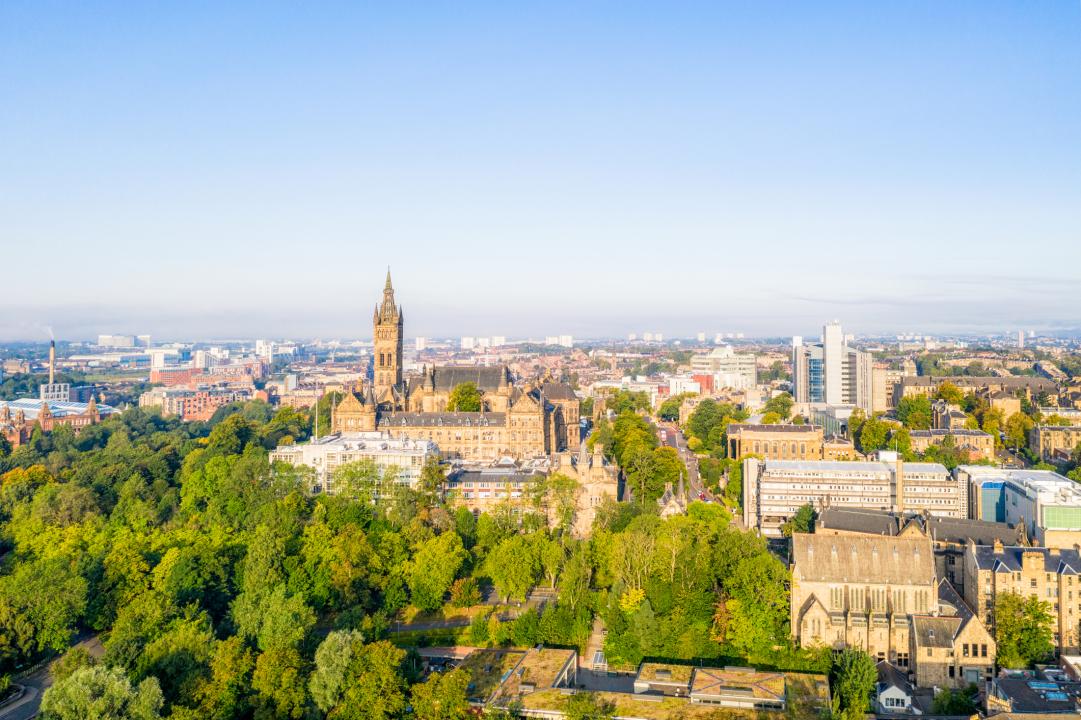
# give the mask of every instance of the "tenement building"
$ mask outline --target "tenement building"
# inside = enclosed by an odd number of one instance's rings
[[[996,652],[994,641],[979,617],[972,614],[949,584],[936,578],[932,544],[929,537],[796,534],[792,537],[791,625],[794,637],[803,647],[857,648],[913,674],[920,686],[958,687],[991,677]]]
[[[970,543],[964,557],[965,586],[965,599],[988,627],[994,629],[994,611],[996,598],[1003,593],[1013,593],[1028,597],[1036,597],[1050,606],[1055,620],[1053,627],[1054,641],[1060,653],[1076,654],[1081,646],[1079,642],[1079,626],[1081,622],[1081,583],[1079,577],[1081,558],[1077,549],[1005,546],[1001,542],[990,546],[981,546]]]
[[[963,483],[951,476],[944,466],[933,463],[814,461],[762,461],[748,457],[743,464],[743,501],[744,521],[748,527],[757,529],[765,536],[780,537],[781,526],[803,506],[809,504],[820,511],[829,507],[854,508],[900,512],[927,512],[933,515],[960,518],[967,517],[967,503]]]
[[[1062,462],[1070,459],[1072,452],[1081,442],[1081,425],[1067,426],[1057,426],[1041,425],[1033,428],[1030,432],[1030,448],[1045,462]]]
[[[995,460],[994,436],[980,430],[958,428],[946,429],[912,430],[910,434],[912,451],[924,454],[931,446],[947,446],[951,445],[962,452],[969,462],[973,462],[981,460]]]
[[[577,398],[570,387],[546,378],[518,384],[506,367],[435,366],[426,368],[415,378],[403,375],[403,348],[404,312],[397,304],[388,271],[381,304],[377,305],[373,316],[373,381],[363,393],[348,392],[332,411],[332,431],[338,433],[383,431],[398,439],[422,439],[437,443],[444,458],[488,462],[507,456],[520,459],[577,449],[579,438]],[[470,383],[480,392],[480,410],[466,411],[448,409],[454,388]]]

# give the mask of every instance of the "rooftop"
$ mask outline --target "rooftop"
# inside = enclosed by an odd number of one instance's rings
[[[691,688],[692,695],[719,697],[737,696],[752,697],[756,700],[783,703],[785,699],[785,677],[783,673],[764,671],[758,671],[753,668],[727,667],[723,669],[711,668],[698,668],[694,670]]]
[[[22,398],[10,401],[0,400],[0,408],[8,407],[13,417],[19,410],[23,411],[27,420],[35,420],[40,412],[43,402],[47,404],[52,415],[56,417],[63,417],[73,415],[80,415],[87,412],[88,404],[80,402],[58,401],[52,400],[44,401],[38,398]],[[103,404],[97,404],[98,414],[103,417],[116,412],[114,407]]]

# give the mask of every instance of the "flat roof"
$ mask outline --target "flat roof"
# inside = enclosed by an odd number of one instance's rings
[[[770,701],[782,703],[785,701],[785,675],[779,672],[758,671],[753,668],[727,667],[722,669],[716,668],[695,668],[691,688],[692,695],[703,695],[713,697],[752,697],[756,700]]]

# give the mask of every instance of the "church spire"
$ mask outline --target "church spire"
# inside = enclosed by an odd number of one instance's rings
[[[390,267],[388,266],[386,277],[384,292],[388,291],[392,293],[393,289],[390,270]]]

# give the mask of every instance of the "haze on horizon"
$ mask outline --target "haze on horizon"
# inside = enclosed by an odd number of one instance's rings
[[[102,332],[148,333],[164,338],[371,336],[370,316],[390,264],[409,335],[614,336],[643,331],[816,335],[826,319],[839,317],[851,332],[997,332],[1081,328],[1081,82],[1081,7],[1078,3],[920,2],[894,5],[858,3],[551,3],[530,7],[494,3],[357,6],[351,3],[194,3],[172,6],[13,1],[0,6],[0,259],[4,280],[0,339],[85,339]]]

